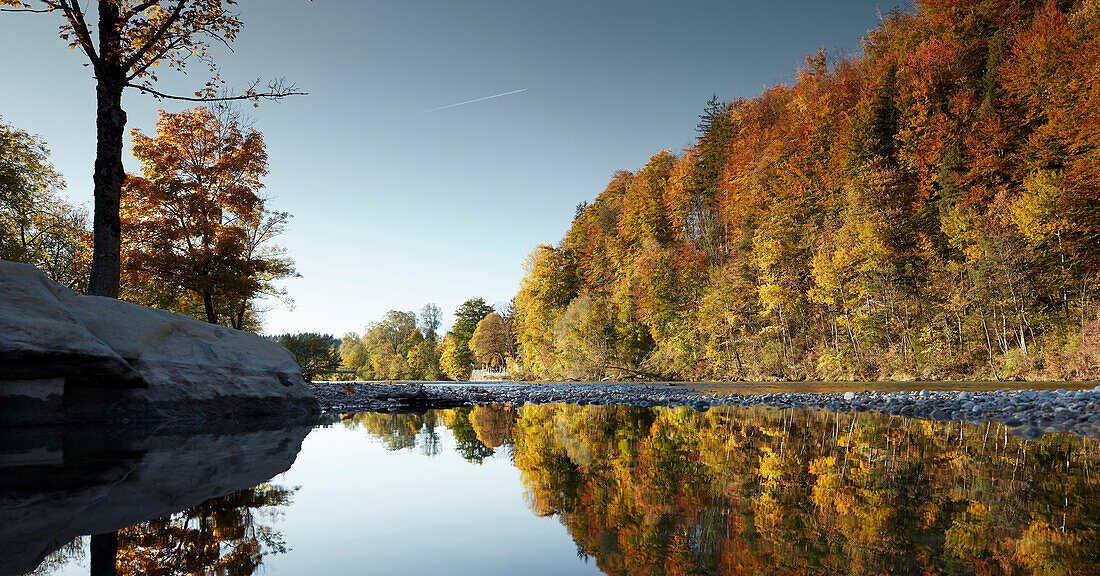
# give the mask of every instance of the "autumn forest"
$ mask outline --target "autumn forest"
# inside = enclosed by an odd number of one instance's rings
[[[927,0],[911,12],[891,12],[864,40],[862,54],[846,57],[821,51],[808,57],[793,84],[775,86],[753,99],[711,100],[701,113],[696,144],[680,152],[660,151],[638,170],[617,172],[595,200],[578,206],[572,225],[557,246],[541,246],[531,254],[515,305],[520,364],[528,376],[592,378],[636,374],[685,379],[1088,379],[1100,373],[1100,324],[1097,320],[1097,274],[1100,263],[1100,3],[1094,1]]]

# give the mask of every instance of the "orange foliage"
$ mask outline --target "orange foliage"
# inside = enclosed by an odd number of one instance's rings
[[[291,262],[265,243],[280,232],[288,215],[266,211],[261,178],[267,174],[267,158],[261,133],[251,130],[243,131],[234,119],[220,119],[207,109],[199,108],[175,114],[161,112],[155,139],[133,130],[133,153],[143,164],[142,176],[128,175],[122,205],[126,286],[129,297],[153,305],[203,316],[212,323],[224,320],[241,329],[253,297],[272,291],[271,281],[292,274]]]
[[[1100,360],[1076,345],[1100,298],[1100,93],[1100,4],[1093,0],[1070,3],[992,0],[925,0],[911,12],[893,11],[865,38],[862,56],[837,60],[822,50],[808,57],[794,84],[771,87],[756,98],[706,104],[695,144],[677,154],[662,150],[636,173],[621,172],[578,217],[558,248],[574,257],[578,273],[572,292],[609,311],[606,329],[616,364],[676,378],[993,378],[1042,374],[1046,378],[1080,377]],[[523,326],[529,334],[547,333],[569,302],[525,301],[542,312]],[[542,367],[558,366],[552,341],[540,349]],[[649,333],[639,338],[638,323]]]

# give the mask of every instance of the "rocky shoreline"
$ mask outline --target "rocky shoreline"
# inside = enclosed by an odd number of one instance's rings
[[[583,405],[622,405],[640,407],[688,407],[700,411],[723,406],[765,406],[779,408],[823,409],[835,412],[874,411],[884,414],[941,421],[963,421],[971,423],[996,422],[1006,425],[1011,433],[1026,439],[1038,438],[1045,432],[1064,432],[1100,438],[1100,386],[1087,390],[999,390],[975,392],[940,391],[862,392],[827,393],[823,392],[782,392],[759,394],[722,394],[689,387],[664,384],[587,384],[549,383],[508,385],[504,386],[482,383],[466,385],[402,382],[313,382],[312,387],[325,413],[378,412],[405,412],[483,404],[508,404],[512,405],[564,403]]]

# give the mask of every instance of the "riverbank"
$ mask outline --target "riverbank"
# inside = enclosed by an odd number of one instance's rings
[[[1100,386],[1084,390],[1033,390],[945,391],[780,392],[759,394],[724,393],[679,385],[630,383],[596,384],[546,383],[497,386],[478,383],[467,385],[390,382],[313,382],[312,387],[325,413],[382,412],[405,412],[483,404],[508,404],[512,405],[566,403],[584,405],[622,405],[640,407],[686,407],[701,411],[723,406],[765,406],[779,408],[825,409],[835,412],[868,411],[937,421],[997,422],[1008,426],[1011,433],[1026,439],[1038,438],[1045,432],[1064,432],[1100,438]]]

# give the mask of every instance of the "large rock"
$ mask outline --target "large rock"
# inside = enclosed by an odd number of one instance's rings
[[[255,335],[207,323],[182,315],[148,308],[108,298],[78,295],[50,280],[33,266],[0,260],[0,425],[62,422],[187,420],[279,414],[317,414],[319,407],[291,354],[278,344]]]

